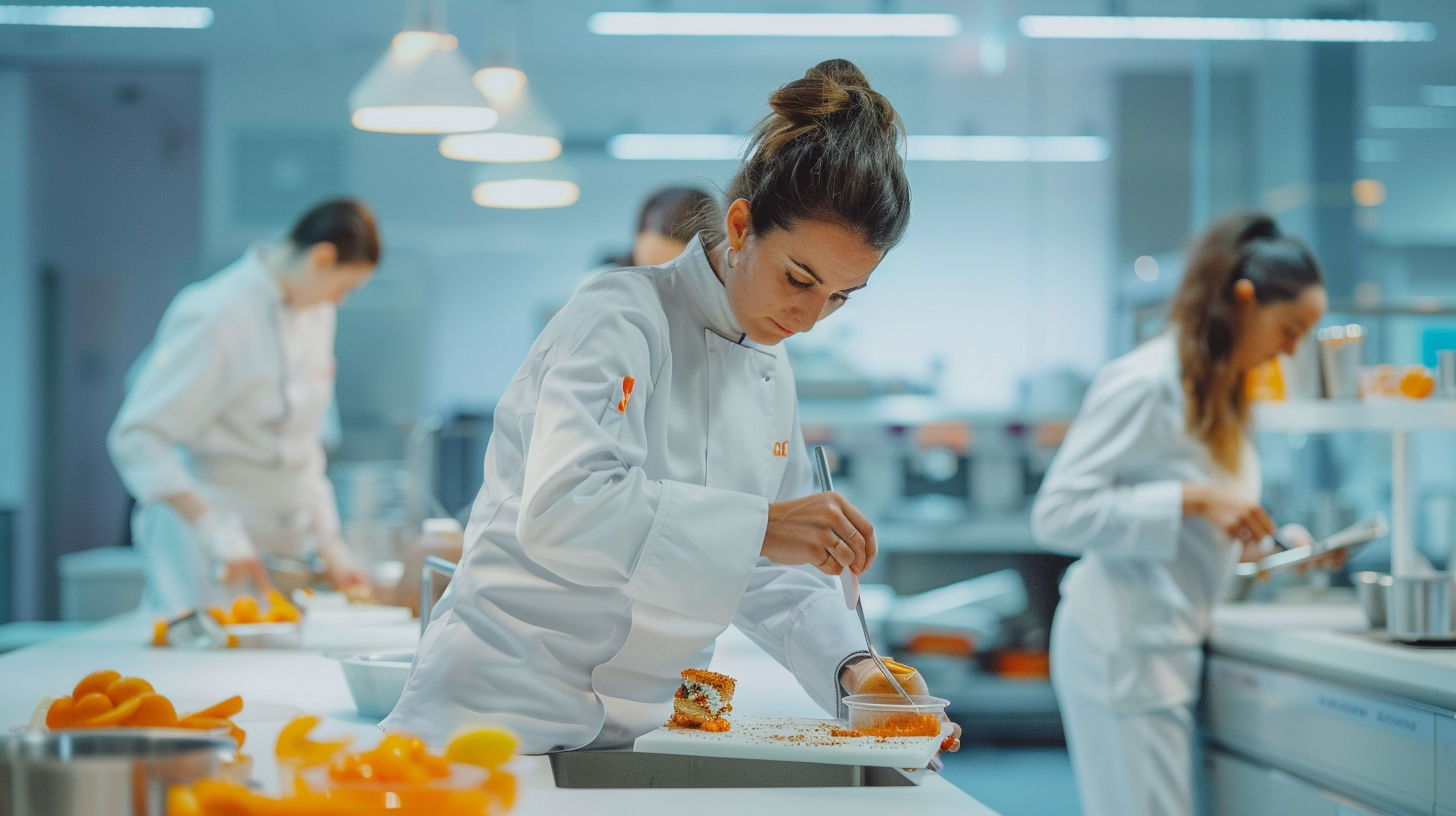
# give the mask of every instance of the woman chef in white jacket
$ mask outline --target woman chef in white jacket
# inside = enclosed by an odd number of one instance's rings
[[[1049,549],[1082,556],[1065,577],[1051,636],[1052,673],[1085,816],[1192,815],[1193,709],[1199,692],[1203,641],[1209,632],[1211,614],[1242,548],[1274,533],[1274,525],[1260,504],[1260,469],[1252,443],[1244,379],[1248,371],[1293,347],[1321,319],[1327,304],[1318,262],[1301,242],[1281,235],[1273,219],[1258,213],[1234,213],[1215,224],[1199,239],[1173,302],[1169,329],[1104,367],[1097,375],[1040,490],[1032,512],[1035,535]]]
[[[335,362],[333,351],[336,305],[371,277],[381,254],[375,218],[363,202],[341,199],[322,203],[301,217],[281,246],[252,246],[236,263],[179,293],[165,314],[108,436],[112,460],[138,504],[133,516],[133,538],[146,562],[146,605],[165,614],[225,603],[238,592],[269,586],[259,553],[298,558],[317,552],[335,585],[353,587],[364,581],[343,546],[333,489],[327,477],[320,433],[333,393]]]
[[[497,408],[482,488],[470,519],[465,556],[425,635],[401,700],[383,725],[439,742],[461,724],[490,720],[516,729],[527,753],[623,745],[666,722],[682,669],[708,666],[716,637],[732,622],[791,671],[815,701],[833,712],[840,696],[874,684],[861,633],[831,575],[867,569],[876,554],[874,531],[863,515],[836,493],[816,493],[798,422],[793,376],[780,343],[810,329],[864,285],[909,221],[909,191],[897,145],[902,129],[896,112],[851,63],[838,60],[820,64],[773,94],[746,161],[728,187],[724,236],[697,239],[668,264],[606,271],[583,286],[541,333]]]

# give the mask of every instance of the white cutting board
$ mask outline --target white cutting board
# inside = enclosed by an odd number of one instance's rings
[[[775,718],[732,716],[732,729],[724,734],[663,726],[638,738],[634,744],[634,752],[902,768],[925,768],[934,756],[943,738],[949,733],[950,725],[945,723],[941,736],[932,737],[832,737],[824,725],[842,727],[842,723],[819,719]]]

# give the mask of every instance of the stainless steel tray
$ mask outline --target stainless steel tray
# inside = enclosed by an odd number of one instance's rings
[[[914,782],[898,769],[865,766],[641,753],[624,750],[559,752],[549,756],[557,788],[766,788],[789,787],[882,787],[914,786]]]

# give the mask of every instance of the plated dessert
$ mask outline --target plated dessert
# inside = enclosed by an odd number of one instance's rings
[[[682,683],[674,694],[674,711],[667,725],[671,727],[695,729],[712,732],[727,732],[732,727],[725,716],[732,711],[731,702],[735,688],[734,678],[713,672],[699,669],[686,669],[681,672]]]

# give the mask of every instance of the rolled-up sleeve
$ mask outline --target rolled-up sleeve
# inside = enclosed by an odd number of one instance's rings
[[[1182,484],[1177,480],[1131,482],[1124,476],[1133,460],[1155,454],[1163,440],[1172,430],[1166,418],[1166,396],[1159,391],[1163,384],[1143,371],[1106,369],[1093,384],[1044,481],[1033,506],[1033,531],[1037,540],[1049,550],[1072,555],[1095,552],[1101,557],[1169,561],[1176,555],[1182,518]]]

